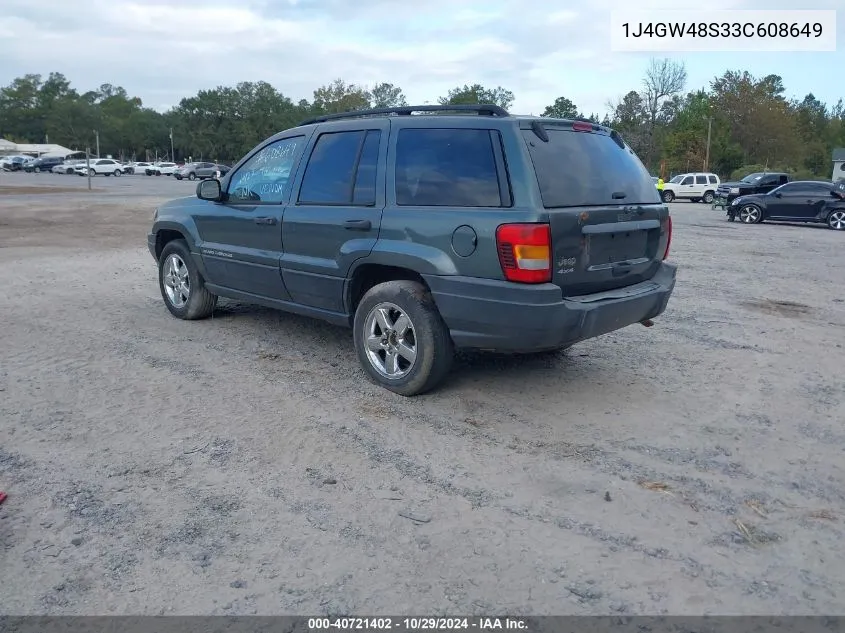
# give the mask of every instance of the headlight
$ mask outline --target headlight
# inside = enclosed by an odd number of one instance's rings
[[[730,193],[733,194],[739,194],[739,188],[735,187],[731,188],[730,189]]]

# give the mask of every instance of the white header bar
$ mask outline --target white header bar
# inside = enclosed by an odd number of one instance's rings
[[[798,52],[803,51],[836,52],[836,10],[640,10],[632,9],[611,12],[611,51],[616,52]]]

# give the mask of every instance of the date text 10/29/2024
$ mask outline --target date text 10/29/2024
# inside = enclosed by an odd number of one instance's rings
[[[339,617],[337,618],[309,618],[307,625],[309,631],[331,631],[336,630],[365,631],[431,631],[454,630],[504,630],[527,631],[527,624],[523,619],[506,617],[404,617],[397,618],[385,617]]]

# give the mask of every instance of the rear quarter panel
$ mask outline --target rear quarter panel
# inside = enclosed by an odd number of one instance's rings
[[[381,263],[413,269],[422,274],[455,275],[504,280],[496,248],[496,228],[503,223],[539,221],[536,204],[539,194],[526,150],[514,121],[504,122],[491,117],[474,116],[444,117],[439,128],[496,130],[500,135],[503,147],[506,173],[499,176],[508,179],[513,202],[509,208],[493,207],[462,208],[430,206],[398,206],[396,195],[396,164],[398,136],[402,129],[433,128],[431,120],[392,120],[388,152],[385,207],[378,242],[365,263]],[[464,256],[458,254],[453,246],[453,236],[458,228],[469,234],[466,227],[476,234],[476,248],[471,254]]]

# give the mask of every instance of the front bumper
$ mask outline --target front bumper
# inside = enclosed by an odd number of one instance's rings
[[[561,298],[561,288],[553,284],[524,285],[501,281],[455,276],[424,276],[432,292],[433,297],[457,347],[512,352],[532,352],[560,348],[656,317],[665,310],[674,288],[677,266],[663,261],[653,279],[630,286],[591,295]]]

